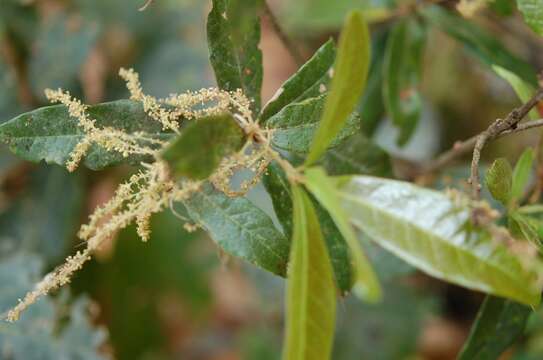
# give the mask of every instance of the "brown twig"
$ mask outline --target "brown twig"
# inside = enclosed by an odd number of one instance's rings
[[[286,34],[280,25],[275,15],[270,7],[266,1],[264,1],[263,4],[264,13],[268,18],[275,32],[290,54],[298,66],[303,65],[304,61],[303,57],[296,46]]]
[[[480,199],[480,191],[481,189],[479,171],[479,163],[482,150],[489,140],[495,138],[500,134],[508,130],[514,130],[519,122],[543,99],[543,88],[539,88],[530,100],[510,112],[505,119],[497,119],[484,131],[477,136],[473,151],[473,155],[471,165],[471,174],[468,181],[471,186],[473,199],[478,200]]]

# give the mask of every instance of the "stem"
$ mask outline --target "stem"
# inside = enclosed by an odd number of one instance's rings
[[[280,25],[275,15],[271,9],[266,1],[263,2],[264,12],[270,21],[270,22],[275,32],[290,54],[298,66],[303,65],[304,61],[303,57],[296,46],[286,34]]]

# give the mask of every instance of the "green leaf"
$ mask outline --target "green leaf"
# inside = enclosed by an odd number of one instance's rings
[[[211,62],[219,88],[230,91],[241,89],[247,97],[254,100],[252,108],[256,115],[260,109],[262,78],[262,54],[258,46],[260,39],[260,24],[256,13],[249,11],[243,11],[239,14],[241,8],[237,0],[212,0],[213,7],[208,16],[207,27],[207,36]]]
[[[392,177],[393,171],[390,156],[382,149],[361,133],[356,133],[342,142],[340,145],[331,148],[323,155],[321,163],[330,175],[349,175],[360,174],[377,176],[382,177]]]
[[[512,178],[512,182],[511,195],[513,199],[520,199],[524,193],[529,177],[531,173],[534,159],[534,152],[532,148],[527,148],[522,154],[517,162],[513,171]]]
[[[295,185],[292,190],[294,208],[293,217],[294,226],[288,276],[286,303],[285,345],[283,351],[283,360],[329,359],[331,354],[335,324],[335,317],[336,299],[332,268],[322,235],[316,213],[308,196],[303,189]]]
[[[432,6],[422,10],[421,13],[427,21],[464,44],[469,51],[485,64],[489,66],[497,65],[515,74],[525,81],[533,86],[537,86],[537,76],[532,66],[514,55],[498,41],[496,37],[492,35],[475,25],[474,23],[452,14],[446,10],[436,6]]]
[[[379,123],[384,117],[385,111],[383,97],[383,61],[386,48],[386,44],[388,36],[388,31],[380,33],[377,33],[372,42],[372,63],[369,71],[367,83],[364,93],[358,106],[356,111],[360,114],[361,120],[361,129],[364,134],[368,136],[373,135]]]
[[[225,113],[225,114],[210,116],[202,118],[190,123],[174,141],[162,152],[161,156],[169,164],[174,176],[200,180],[209,177],[219,165],[223,158],[228,156],[240,150],[245,142],[245,134],[232,115]]]
[[[539,231],[543,224],[540,220],[524,215],[516,211],[509,213],[509,227],[514,235],[518,237],[529,241],[537,247],[541,251],[543,251],[543,243]]]
[[[512,301],[492,296],[487,296],[483,302],[469,336],[457,360],[489,360],[498,359],[502,353],[506,350],[522,336],[529,316],[532,312],[531,308]]]
[[[353,291],[360,297],[370,302],[378,302],[381,298],[381,288],[371,264],[364,253],[353,228],[349,222],[348,218],[341,207],[340,201],[334,184],[321,168],[309,168],[304,172],[305,184],[308,189],[319,202],[330,214],[336,225],[348,244],[353,267],[354,279]]]
[[[399,145],[405,145],[415,130],[421,111],[421,97],[418,90],[424,36],[419,24],[412,21],[402,21],[395,25],[388,40],[383,65],[383,96],[385,108],[395,126],[400,130],[397,141]]]
[[[343,183],[339,190],[344,211],[350,215],[352,223],[363,231],[377,243],[412,265],[434,277],[472,289],[495,295],[507,297],[527,305],[537,305],[540,300],[540,287],[537,283],[535,274],[525,266],[529,260],[514,254],[502,244],[492,239],[487,231],[470,226],[471,211],[469,205],[459,205],[458,201],[442,193],[419,187],[410,183],[364,176],[357,176],[349,178],[339,178]]]
[[[540,35],[543,35],[543,6],[540,0],[517,0],[517,4],[518,8],[523,15],[525,21],[534,31]]]
[[[74,148],[84,138],[84,132],[78,125],[78,120],[69,116],[67,108],[63,105],[56,105],[41,108],[28,112],[0,125],[0,140],[8,144],[12,152],[26,160],[37,162],[42,160],[46,162],[64,166]],[[88,107],[87,111],[91,118],[96,119],[96,125],[101,127],[110,126],[129,133],[144,131],[152,136],[166,138],[172,134],[162,132],[160,123],[152,119],[146,115],[141,104],[127,100],[121,100]],[[147,158],[140,156],[131,156],[124,158],[121,154],[108,151],[94,144],[82,163],[90,169],[97,170],[112,165],[122,163],[138,164]]]
[[[353,10],[348,16],[340,36],[337,56],[334,67],[334,73],[331,83],[331,88],[328,94],[320,123],[312,143],[310,151],[304,164],[309,165],[317,161],[336,137],[347,121],[349,116],[355,108],[365,86],[370,60],[370,40],[368,27],[361,13]]]
[[[269,118],[266,124],[269,128],[273,129],[272,138],[272,142],[273,146],[279,149],[302,155],[309,151],[314,135],[317,130],[325,104],[326,98],[325,94],[315,98],[310,98],[297,103],[289,104],[276,114]],[[331,146],[335,146],[347,137],[357,132],[361,120],[357,114],[352,114],[348,119],[346,125],[332,141]]]
[[[349,253],[347,245],[344,238],[334,222],[330,215],[317,201],[312,201],[317,213],[322,233],[326,242],[327,247],[334,271],[336,283],[342,293],[346,293],[351,290],[352,284],[352,278]],[[292,237],[292,216],[293,208],[290,184],[284,172],[278,164],[274,162],[269,165],[268,170],[263,178],[263,182],[271,198],[275,212],[282,226],[286,236]]]
[[[493,65],[492,68],[497,74],[509,83],[523,104],[531,98],[535,92],[535,88],[530,84],[526,82],[515,74],[497,65]],[[537,110],[533,109],[529,114],[531,119],[539,119],[539,115]]]
[[[183,202],[188,211],[190,217],[207,231],[215,242],[228,253],[245,260],[259,267],[278,275],[285,275],[288,260],[289,242],[275,227],[269,216],[244,197],[231,198],[216,190],[211,185],[207,184],[189,199]]]
[[[66,359],[97,360],[106,358],[100,354],[99,349],[105,338],[105,333],[92,327],[88,314],[89,302],[84,298],[80,298],[70,304],[68,302],[67,293],[62,293],[57,298],[48,297],[41,299],[22,314],[21,319],[12,324],[4,322],[0,325],[0,349],[2,349],[2,358],[16,360],[39,359],[47,360]],[[42,265],[38,257],[22,253],[9,257],[0,262],[0,311],[6,311],[14,305],[27,291],[31,290],[40,277]]]
[[[500,201],[503,205],[507,206],[511,200],[512,190],[512,180],[513,172],[509,163],[506,158],[498,158],[493,163],[486,173],[485,178],[485,182],[494,199]]]
[[[276,114],[287,105],[293,103],[298,103],[309,98],[317,97],[322,94],[322,89],[326,88],[330,80],[330,70],[333,65],[336,53],[334,43],[331,39],[324,43],[307,62],[281,86],[274,96],[266,105],[262,112],[260,119],[261,123],[267,126],[267,120],[271,117]]]

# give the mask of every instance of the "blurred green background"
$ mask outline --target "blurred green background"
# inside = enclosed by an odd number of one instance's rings
[[[283,280],[223,255],[203,232],[188,233],[168,210],[152,219],[152,240],[142,244],[132,227],[120,233],[76,277],[71,286],[33,306],[16,325],[0,324],[0,359],[186,359],[193,360],[279,359],[281,349]],[[143,13],[137,10],[143,3],[131,0],[0,0],[0,122],[45,104],[43,89],[62,87],[89,104],[128,97],[123,83],[117,76],[118,67],[133,67],[140,73],[145,92],[157,96],[214,85],[205,38],[205,19],[211,5],[205,0],[155,0]],[[111,196],[117,184],[134,169],[125,166],[96,173],[82,168],[72,175],[61,167],[21,162],[2,147],[0,153],[0,304],[4,312],[44,274],[80,247],[75,234],[92,210]],[[385,302],[375,306],[365,305],[350,297],[340,300],[334,359],[453,359],[466,336],[482,296],[427,278],[368,242],[369,253],[385,285]],[[472,135],[519,103],[509,85],[467,54],[462,45],[435,28],[428,28],[420,88],[423,100],[423,113],[413,139],[403,148],[396,147],[394,129],[380,116],[367,130],[379,144],[403,160],[424,162],[456,141]],[[306,59],[328,37],[335,36],[348,9],[394,8],[403,2],[390,0],[287,0],[269,2]],[[483,20],[473,19],[539,69],[543,63],[543,42],[521,26],[517,14],[507,12],[507,0],[493,7]],[[264,16],[262,23],[262,47],[264,59],[264,101],[270,98],[283,81],[297,68]],[[543,317],[534,313],[525,340],[513,356],[518,359],[535,359],[543,353]],[[537,134],[524,134],[494,143],[487,156],[507,155],[514,159],[524,146],[535,143]],[[375,54],[383,47],[388,29],[385,23],[372,26]],[[270,213],[270,201],[259,187],[250,194],[250,199]],[[458,167],[445,178],[448,185],[466,176],[465,167]],[[381,58],[376,54],[372,71],[378,87]],[[522,35],[524,42],[517,41],[510,28]],[[379,116],[379,100],[371,103]]]

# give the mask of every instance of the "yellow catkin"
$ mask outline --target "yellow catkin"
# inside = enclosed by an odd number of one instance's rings
[[[150,217],[179,201],[186,200],[201,188],[203,181],[175,180],[170,178],[167,164],[160,159],[160,153],[168,143],[143,132],[127,133],[120,129],[99,126],[96,119],[91,118],[87,112],[87,107],[64,90],[46,90],[46,97],[53,103],[60,103],[66,106],[71,117],[77,121],[82,133],[82,139],[74,148],[65,165],[70,172],[75,170],[94,145],[116,153],[126,157],[133,155],[144,155],[153,160],[148,163],[141,163],[141,170],[119,186],[109,201],[95,209],[87,224],[82,225],[77,236],[86,242],[86,248],[67,258],[65,263],[44,277],[6,316],[7,321],[15,321],[25,309],[39,298],[69,282],[74,272],[78,271],[97,249],[121,230],[131,224],[136,224],[138,235],[146,242],[151,236]],[[153,119],[162,124],[163,129],[178,132],[181,121],[228,111],[232,113],[247,135],[247,142],[240,152],[223,160],[220,166],[209,179],[217,189],[230,196],[241,196],[257,183],[270,161],[275,160],[282,165],[290,178],[296,177],[297,172],[270,147],[271,132],[260,128],[252,116],[250,108],[251,103],[240,90],[230,92],[212,88],[172,95],[165,99],[157,99],[143,93],[138,74],[132,69],[121,69],[119,74],[126,82],[132,100],[141,102],[146,113]],[[253,178],[242,183],[240,189],[234,191],[230,186],[231,178],[239,169],[247,169],[253,172]],[[183,224],[187,231],[194,231],[201,225],[188,223]]]

